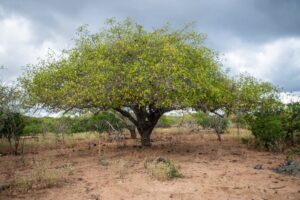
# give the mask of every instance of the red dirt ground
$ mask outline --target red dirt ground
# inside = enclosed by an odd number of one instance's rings
[[[277,200],[300,200],[300,178],[273,173],[271,169],[277,166],[285,160],[285,155],[247,149],[238,139],[225,136],[221,143],[209,134],[198,134],[194,133],[182,135],[155,134],[152,148],[142,149],[135,145],[138,141],[126,140],[126,146],[101,142],[101,157],[98,153],[98,141],[94,142],[96,146],[83,141],[79,142],[73,147],[39,151],[38,154],[26,153],[24,160],[40,159],[48,162],[51,169],[59,169],[66,165],[71,166],[71,172],[66,177],[66,182],[59,186],[42,189],[36,189],[20,192],[3,190],[0,194],[0,200],[13,199],[19,199],[32,200],[36,199],[55,200],[79,200],[88,199],[109,200],[113,199],[120,200],[151,200],[175,199],[190,200],[232,200],[237,199],[248,200]],[[156,180],[147,173],[144,168],[145,159],[159,156],[169,159],[177,166],[184,177],[165,181]],[[32,170],[29,164],[20,165],[20,156],[1,156],[0,161],[0,185],[9,182],[17,174],[25,174]],[[262,164],[263,170],[254,169],[255,164]]]

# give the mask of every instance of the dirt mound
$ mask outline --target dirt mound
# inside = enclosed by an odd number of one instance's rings
[[[276,168],[273,169],[274,172],[284,174],[296,176],[300,177],[300,161],[286,161],[286,162],[280,165]]]

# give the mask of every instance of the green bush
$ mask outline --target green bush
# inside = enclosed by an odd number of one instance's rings
[[[8,112],[0,112],[0,121],[2,125],[1,124],[0,134],[0,138],[2,138],[2,137],[7,139],[11,147],[14,154],[17,155],[18,153],[18,149],[20,140],[20,136],[23,134],[23,130],[25,126],[24,120],[24,116],[20,113],[7,111]]]
[[[251,130],[257,141],[261,142],[266,148],[270,148],[272,146],[277,145],[282,142],[283,138],[285,137],[285,133],[283,129],[282,130],[281,112],[279,111],[267,110],[261,110],[256,112],[255,112],[250,121]]]
[[[159,120],[156,126],[156,127],[165,128],[171,127],[171,126],[176,124],[176,119],[175,121],[174,117],[168,116],[162,116]]]
[[[32,125],[26,125],[23,130],[23,134],[26,135],[33,135],[40,134],[42,131],[42,127],[40,125],[34,124],[30,124]]]
[[[192,114],[193,119],[195,120],[196,124],[201,126],[203,129],[207,129],[211,128],[210,117],[207,113],[202,112],[199,112]]]

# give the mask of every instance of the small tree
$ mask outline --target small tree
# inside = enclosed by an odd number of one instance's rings
[[[12,151],[16,156],[18,153],[19,144],[20,140],[20,137],[23,132],[23,130],[25,126],[24,120],[24,116],[20,113],[21,111],[21,103],[20,92],[14,87],[10,87],[2,85],[0,85],[0,133],[1,137],[3,137],[7,139],[10,145]]]
[[[215,115],[214,115],[210,117],[210,122],[211,120],[210,124],[211,128],[213,128],[215,131],[218,137],[218,140],[221,141],[221,134],[225,132],[225,131],[228,127],[229,125],[229,121],[226,117],[222,117]]]
[[[196,120],[196,122],[197,124],[202,126],[205,129],[209,129],[207,128],[213,129],[216,133],[218,137],[218,140],[221,141],[221,134],[228,128],[229,124],[229,120],[224,116],[215,115],[215,114],[210,115],[206,113],[200,112],[197,113],[193,115]]]

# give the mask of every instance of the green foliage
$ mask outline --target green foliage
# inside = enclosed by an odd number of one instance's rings
[[[47,130],[44,130],[46,125],[43,121],[43,118],[32,117],[28,116],[24,116],[24,120],[25,126],[23,130],[23,134],[26,135],[32,135],[39,134]]]
[[[148,30],[130,19],[119,22],[112,19],[107,21],[107,26],[98,33],[90,33],[86,27],[79,27],[74,47],[68,50],[64,50],[60,55],[51,55],[45,60],[34,66],[30,66],[20,81],[24,89],[28,94],[27,105],[33,106],[38,105],[53,111],[83,111],[95,109],[100,110],[106,110],[113,109],[129,119],[143,137],[142,145],[150,145],[150,134],[161,116],[166,112],[177,109],[193,108],[207,112],[212,112],[222,109],[227,115],[231,112],[240,112],[253,109],[258,101],[270,95],[273,88],[270,84],[261,82],[249,76],[243,76],[237,81],[230,79],[220,66],[218,56],[215,52],[204,45],[205,36],[192,30],[190,26],[185,26],[180,29],[171,29],[168,25],[152,30]],[[208,119],[213,127],[218,132],[223,131],[227,125],[227,121],[222,119],[212,117]],[[158,123],[162,126],[168,126],[171,122],[164,118]],[[108,122],[98,126],[108,129]],[[74,131],[83,131],[84,129],[75,126]],[[82,124],[86,124],[83,119]]]
[[[65,53],[68,55],[55,59],[51,57],[46,61],[32,68],[27,74],[27,78],[22,80],[34,103],[42,103],[47,107],[60,109],[71,108],[85,108],[91,105],[98,107],[113,108],[120,107],[130,104],[145,106],[154,103],[156,107],[173,107],[177,105],[188,106],[194,105],[201,99],[206,100],[206,94],[212,94],[217,90],[215,82],[224,78],[217,62],[215,53],[203,45],[204,35],[189,30],[188,27],[178,30],[171,30],[167,25],[149,32],[134,21],[128,19],[122,22],[109,21],[108,27],[99,33],[91,34],[83,27],[78,34],[75,47]]]
[[[206,113],[202,112],[198,112],[192,115],[195,119],[197,124],[201,126],[202,126],[203,129],[213,129],[218,133],[222,133],[228,128],[230,123],[228,119],[226,117],[222,117],[215,115],[210,115]]]
[[[265,107],[267,103],[268,104],[272,104],[274,100],[278,100],[278,89],[269,83],[258,80],[251,76],[246,74],[241,74],[234,82],[234,86],[233,90],[234,100],[232,108],[237,112],[245,113],[246,112],[250,112],[257,109],[257,107],[262,105],[263,103]]]
[[[20,92],[17,88],[5,86],[1,84],[0,87],[0,138],[3,138],[2,137],[7,139],[14,154],[18,154],[19,140],[20,136],[23,134],[23,130],[25,126],[24,120],[24,116],[21,113],[21,99]]]
[[[285,111],[283,116],[282,118],[283,128],[286,132],[286,139],[292,141],[290,142],[294,143],[294,132],[300,132],[300,102],[293,102],[295,103],[290,103],[285,107]]]
[[[202,112],[199,112],[192,114],[193,118],[194,118],[196,123],[202,127],[203,129],[207,129],[211,128],[210,117],[207,113]]]
[[[165,115],[161,117],[158,122],[156,126],[156,127],[167,128],[173,126],[171,125],[175,125],[178,124],[179,118],[180,117],[167,116]]]
[[[60,55],[55,56],[51,55],[45,60],[35,66],[31,66],[20,80],[28,95],[27,105],[40,105],[54,111],[64,110],[83,111],[92,109],[105,110],[112,109],[119,112],[126,117],[136,126],[138,131],[148,139],[159,118],[166,112],[180,108],[198,107],[202,103],[214,103],[219,106],[226,99],[231,81],[225,73],[221,70],[216,53],[204,45],[205,36],[192,30],[187,26],[173,31],[168,25],[149,31],[129,18],[121,22],[110,19],[107,27],[96,33],[92,34],[84,27],[79,28],[73,49],[66,50]]]
[[[249,122],[250,122],[251,130],[256,139],[264,144],[264,146],[268,148],[272,145],[274,145],[282,141],[285,135],[285,133],[283,129],[282,119],[281,117],[283,112],[280,107],[278,108],[261,108],[248,118]]]
[[[16,155],[18,154],[19,142],[20,137],[23,133],[23,130],[25,126],[24,120],[24,116],[23,115],[19,113],[9,112],[0,112],[0,120],[3,125],[2,126],[0,130],[0,138],[3,137],[7,139],[14,154]]]
[[[37,125],[26,125],[23,130],[23,134],[26,135],[33,135],[37,134],[42,133],[41,127]]]
[[[291,144],[294,144],[294,133],[300,130],[300,103],[292,103],[285,105],[277,101],[269,101],[267,102],[260,105],[262,106],[257,106],[256,110],[252,113],[247,113],[247,120],[249,124],[253,134],[258,142],[260,142],[266,147],[270,149],[274,149],[283,150],[284,146]]]
[[[0,118],[3,124],[1,131],[1,135],[2,133],[4,137],[12,139],[21,135],[22,135],[24,127],[25,127],[24,118],[20,113],[12,113],[14,112],[6,113],[0,112]]]

